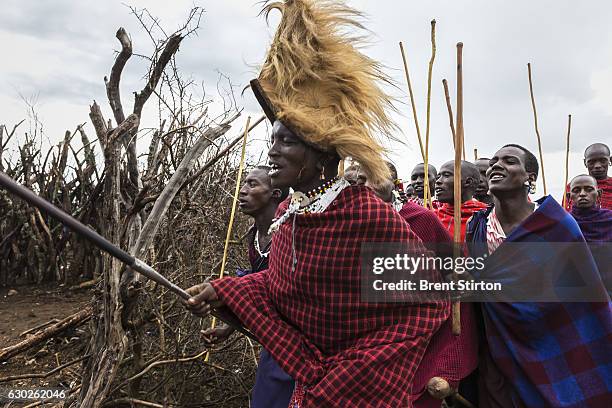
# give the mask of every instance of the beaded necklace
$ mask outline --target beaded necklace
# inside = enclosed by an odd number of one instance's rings
[[[260,248],[259,240],[258,235],[259,237],[259,232],[256,230],[255,232],[254,245],[257,252],[260,256],[265,258],[269,256],[270,251],[271,241],[268,242],[265,249],[269,249],[265,252],[262,252]]]
[[[321,212],[325,210],[344,188],[350,185],[344,178],[334,177],[320,186],[305,193],[297,191],[292,194],[290,203],[287,209],[278,219],[274,220],[269,229],[268,233],[274,233],[292,214],[305,214]]]

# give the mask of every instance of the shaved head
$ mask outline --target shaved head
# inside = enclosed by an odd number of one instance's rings
[[[610,157],[610,148],[606,145],[602,143],[595,143],[586,148],[584,156],[584,163],[590,175],[594,177],[597,180],[604,180],[608,178],[608,171],[612,161],[612,157]]]
[[[439,173],[436,179],[435,190],[438,202],[454,204],[454,161],[448,161],[441,166]],[[466,161],[461,161],[461,180],[462,190],[461,188],[462,202],[470,200],[473,196],[480,181],[480,173],[478,169],[473,163]]]

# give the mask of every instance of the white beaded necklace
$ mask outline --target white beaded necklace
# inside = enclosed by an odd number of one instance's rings
[[[297,191],[292,194],[290,203],[286,211],[277,219],[271,224],[268,233],[272,233],[277,231],[283,223],[287,221],[291,215],[295,214],[314,213],[318,213],[322,212],[335,200],[342,190],[350,185],[344,178],[339,178],[334,181],[321,193],[314,194],[310,197],[302,192]]]
[[[254,245],[257,252],[260,256],[261,257],[267,258],[270,252],[269,248],[267,252],[262,252],[260,248],[259,240],[258,236],[260,235],[256,229],[255,232]]]

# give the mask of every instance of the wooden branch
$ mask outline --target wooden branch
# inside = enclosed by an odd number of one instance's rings
[[[38,325],[23,332],[19,334],[19,337],[22,337],[26,335],[36,331],[42,328],[58,322],[60,321],[57,319],[53,319],[49,321]]]
[[[537,138],[539,154],[542,179],[543,185],[544,195],[547,195],[547,189],[545,176],[542,145],[541,142],[541,138],[538,126],[538,121],[533,89],[532,81],[531,64],[527,63],[528,71],[529,87],[534,118],[535,129]]]
[[[429,147],[430,125],[431,86],[433,66],[436,54],[435,28],[436,22],[435,19],[431,21],[431,41],[432,47],[431,56],[428,69],[427,94],[426,121],[425,150],[424,169],[425,169],[424,176],[424,207],[431,207],[431,193],[429,186]]]
[[[166,66],[172,57],[177,51],[181,42],[184,37],[176,32],[167,41],[165,46],[158,59],[154,62],[150,72],[149,80],[145,87],[139,92],[135,94],[135,101],[133,113],[138,115],[140,117],[144,105],[156,87]]]
[[[454,252],[456,257],[459,256],[459,246],[461,243],[461,217],[462,195],[462,185],[461,166],[463,142],[463,89],[462,66],[462,56],[463,44],[458,42],[457,47],[457,115],[456,124],[457,122],[454,164],[454,229]],[[452,303],[452,331],[454,335],[460,335],[461,331],[460,306],[460,302],[457,301]],[[455,271],[452,278],[458,279],[458,275]]]
[[[231,128],[230,123],[237,118],[238,114],[219,126],[208,128],[190,150],[186,154],[168,183],[156,201],[154,206],[142,229],[140,234],[134,245],[130,250],[131,254],[139,259],[143,259],[162,221],[165,214],[177,192],[187,179],[189,174],[195,162],[212,142],[214,140],[226,133]]]
[[[222,150],[218,153],[213,158],[209,160],[194,174],[186,180],[179,190],[179,192],[188,185],[196,180],[204,174],[211,167],[218,162],[219,159],[223,157],[244,137],[242,133],[237,136]],[[249,127],[248,132],[252,131],[257,125],[263,121],[267,116],[263,115]]]
[[[95,99],[90,107],[90,111],[89,116],[91,120],[95,130],[98,139],[100,143],[103,151],[105,148],[107,136],[109,129],[103,116],[100,108]]]
[[[453,150],[456,145],[455,139],[457,138],[457,134],[455,131],[455,122],[453,118],[453,107],[451,104],[450,96],[448,92],[448,82],[446,79],[442,79],[442,84],[444,87],[444,96],[446,100],[446,108],[448,111],[448,121],[450,122],[451,134],[453,137]]]
[[[403,46],[402,42],[399,42],[399,44],[403,61],[405,74],[408,86],[409,93],[415,126],[417,134],[420,149],[423,161],[425,159],[425,153],[423,145],[417,116],[412,87],[410,79],[408,67]]]
[[[568,117],[568,124],[566,142],[566,150],[565,171],[565,175],[563,187],[563,194],[562,203],[563,209],[567,207],[568,198],[566,193],[569,174],[569,162],[570,142],[571,120],[571,113]]]
[[[156,408],[164,408],[166,406],[158,404],[138,399],[134,398],[119,398],[105,403],[104,402],[103,407],[109,407],[129,405],[130,406],[142,406]]]
[[[5,382],[26,379],[42,378],[46,378],[56,373],[85,359],[90,357],[90,355],[87,355],[80,357],[69,362],[61,365],[45,373],[35,373],[25,374],[3,377],[0,378],[0,383]]]
[[[67,329],[76,327],[84,323],[92,317],[92,306],[87,306],[86,308],[69,316],[57,323],[45,329],[41,332],[14,345],[0,350],[0,362],[5,361],[39,344],[44,341],[57,335]]]
[[[119,41],[121,43],[122,49],[114,63],[111,69],[110,79],[105,78],[107,96],[117,125],[120,125],[125,119],[125,115],[122,107],[119,86],[122,72],[128,60],[132,54],[132,43],[127,32],[121,26],[116,33],[116,37]]]

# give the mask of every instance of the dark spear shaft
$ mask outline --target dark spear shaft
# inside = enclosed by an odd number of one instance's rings
[[[49,202],[38,196],[27,188],[17,183],[4,173],[0,171],[0,185],[8,191],[41,210],[57,220],[77,234],[82,236],[90,241],[96,246],[136,271],[173,292],[183,299],[187,300],[192,297],[184,290],[171,282],[144,262],[124,251],[107,240],[92,229],[86,226],[76,219]],[[235,316],[228,315],[218,310],[214,310],[210,313],[240,332],[254,340],[256,340],[253,334],[243,327]]]

